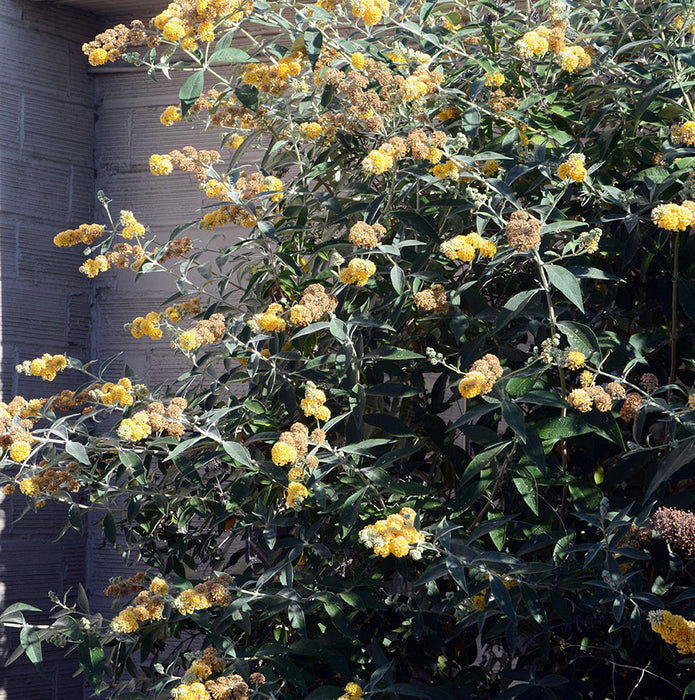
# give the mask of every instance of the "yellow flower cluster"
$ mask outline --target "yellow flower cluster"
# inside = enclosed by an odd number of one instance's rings
[[[676,145],[683,144],[690,146],[695,146],[695,121],[689,120],[680,125],[675,125],[671,127],[670,136],[671,141]]]
[[[571,73],[588,67],[591,63],[591,57],[583,47],[577,45],[568,47],[557,53],[557,59],[558,63],[563,70]]]
[[[227,584],[231,583],[231,576],[223,573],[219,575],[215,581],[209,581],[197,585],[192,589],[183,590],[173,601],[174,607],[183,615],[188,615],[200,610],[209,608],[215,605],[222,607],[227,607],[231,602],[231,597],[227,590]]]
[[[104,233],[104,226],[97,224],[82,224],[76,229],[70,229],[60,232],[55,236],[53,241],[56,246],[62,247],[66,247],[82,243],[86,245],[91,245],[97,237],[101,237]]]
[[[9,455],[12,460],[16,462],[22,462],[27,459],[31,451],[31,447],[29,443],[23,440],[20,440],[13,442],[10,448]],[[22,488],[22,484],[20,482],[20,489],[24,492],[26,491]]]
[[[571,370],[577,370],[583,367],[586,359],[583,353],[575,350],[570,350],[567,355],[566,362],[566,367]]]
[[[292,425],[289,431],[283,432],[270,451],[273,462],[279,466],[292,465],[288,473],[289,482],[286,495],[286,508],[299,508],[308,494],[308,490],[302,482],[305,478],[304,467],[314,469],[318,467],[319,461],[315,455],[307,455],[309,440],[316,444],[322,444],[325,439],[325,431],[316,428],[309,436],[308,429],[304,424],[297,422]]]
[[[581,182],[587,177],[587,170],[585,166],[585,157],[583,154],[573,153],[558,167],[557,173],[561,180],[564,180],[568,178],[576,182]]]
[[[353,68],[359,71],[363,69],[365,64],[365,58],[363,53],[359,52],[353,52],[350,57],[350,61]]]
[[[356,17],[363,19],[366,26],[372,26],[382,20],[383,14],[387,13],[389,9],[389,4],[388,0],[352,0],[352,14]]]
[[[489,393],[498,379],[502,376],[503,372],[498,358],[494,355],[490,354],[486,354],[480,359],[474,362],[467,373],[463,377],[458,386],[461,396],[465,398],[471,398]]]
[[[485,86],[490,87],[501,87],[505,82],[505,76],[500,72],[494,72],[486,76],[485,82]]]
[[[152,428],[149,421],[149,417],[147,411],[137,411],[132,417],[122,420],[117,429],[117,434],[122,439],[131,442],[136,442],[146,438],[152,433]]]
[[[204,684],[199,681],[194,681],[190,683],[184,683],[172,689],[171,693],[173,700],[211,700],[212,696],[208,692]]]
[[[53,381],[58,373],[67,367],[67,359],[63,354],[51,355],[45,352],[41,357],[31,360],[27,360],[16,366],[16,372],[30,376],[35,376],[40,377],[46,381]]]
[[[309,122],[305,122],[300,125],[300,132],[303,137],[309,140],[317,140],[323,133],[323,127],[321,123],[314,121]]]
[[[684,230],[695,223],[695,202],[686,199],[681,206],[673,203],[661,204],[652,210],[651,217],[652,222],[659,227],[666,230],[679,231]]]
[[[179,121],[181,121],[182,117],[181,109],[179,107],[171,105],[173,106],[167,106],[160,116],[160,122],[165,126],[170,126]]]
[[[386,229],[381,224],[377,224],[370,225],[365,222],[358,222],[351,227],[349,234],[349,240],[353,245],[370,249],[376,248],[386,233]]]
[[[126,330],[130,330],[133,337],[140,338],[146,335],[155,340],[161,339],[162,335],[162,330],[160,327],[160,314],[155,312],[150,312],[144,317],[136,317],[132,323],[125,325]]]
[[[288,79],[300,75],[302,70],[303,54],[297,51],[280,58],[277,65],[258,63],[251,63],[246,66],[242,79],[244,83],[254,86],[260,91],[277,96],[281,95],[287,87]]]
[[[372,149],[362,162],[362,169],[365,173],[377,175],[385,172],[393,167],[394,163],[394,150],[391,144],[386,143],[381,145],[378,149]]]
[[[120,215],[120,224],[122,227],[121,235],[126,239],[137,238],[141,237],[145,235],[145,227],[137,221],[132,211],[128,210],[121,210]]]
[[[283,332],[286,328],[286,321],[281,317],[284,310],[282,305],[278,303],[271,303],[266,311],[262,313],[255,314],[248,323],[249,327],[255,332],[258,333],[262,331],[271,333],[276,332]]]
[[[410,555],[414,559],[420,559],[422,555],[422,547],[425,537],[415,526],[416,512],[411,508],[405,507],[397,514],[393,514],[384,519],[369,525],[362,529],[359,534],[360,541],[366,546],[373,549],[374,553],[384,558],[390,555],[400,558]]]
[[[482,258],[491,258],[496,254],[497,248],[493,241],[484,238],[475,232],[467,235],[459,235],[442,243],[441,248],[442,253],[448,258],[452,260],[460,260],[466,262],[470,262],[474,260],[478,252]]]
[[[344,690],[344,694],[340,696],[337,700],[360,700],[363,696],[363,692],[361,686],[354,682],[350,682],[345,686]]]
[[[167,8],[152,19],[151,24],[162,32],[162,36],[165,40],[175,43],[181,42],[181,48],[187,51],[194,51],[197,47],[197,40],[207,43],[215,40],[214,24],[223,17],[232,22],[238,22],[251,13],[253,9],[252,0],[197,0],[189,3],[172,2]]]
[[[612,408],[613,398],[607,390],[598,385],[591,384],[581,388],[573,389],[567,397],[567,401],[572,407],[581,412],[585,413],[591,411],[594,404],[599,412],[607,412]],[[586,384],[586,379],[581,383]]]
[[[307,417],[313,416],[320,421],[328,421],[331,416],[330,409],[324,405],[327,399],[324,391],[316,387],[315,383],[308,381],[304,397],[299,404],[301,409]]]
[[[171,158],[167,155],[155,154],[151,154],[149,161],[149,165],[151,173],[156,176],[164,175],[168,175],[172,173],[174,168]]]
[[[182,333],[178,340],[178,344],[186,352],[194,350],[204,345],[217,343],[220,342],[226,331],[226,324],[224,315],[217,313],[211,315],[209,319],[199,321],[195,327]]]
[[[99,66],[119,58],[122,52],[129,44],[140,45],[145,42],[145,26],[140,20],[133,20],[130,25],[130,29],[121,23],[97,35],[93,41],[83,44],[82,51],[88,58],[90,65]]]
[[[229,137],[226,142],[227,145],[236,150],[244,143],[245,137],[237,133],[232,133]]]
[[[117,403],[124,407],[131,406],[133,403],[136,387],[133,386],[131,380],[127,378],[122,378],[115,384],[110,382],[103,385],[100,389],[95,391],[97,399],[106,405],[113,405]]]
[[[542,25],[524,35],[515,45],[517,52],[521,58],[526,59],[539,58],[543,56],[549,51],[553,52],[561,69],[571,72],[588,67],[591,63],[591,57],[586,48],[577,45],[567,46],[565,34],[566,22],[561,19],[556,19],[551,22],[551,26],[547,27]]]
[[[664,641],[670,644],[675,644],[678,651],[683,654],[691,654],[695,653],[695,622],[686,619],[679,615],[674,615],[666,610],[649,611],[648,617],[652,630],[658,634]]]
[[[200,301],[199,297],[194,297],[189,300],[167,307],[164,312],[168,320],[172,323],[176,323],[188,316],[193,315],[197,315],[201,310]]]
[[[141,590],[133,600],[132,604],[123,609],[111,622],[112,631],[128,634],[137,631],[140,622],[161,619],[164,605],[163,596],[168,593],[168,586],[162,578],[154,578],[148,590]]]
[[[79,271],[91,278],[96,277],[100,272],[104,272],[108,270],[110,266],[108,259],[103,255],[99,255],[92,259],[87,259],[84,264],[79,267]]]
[[[371,260],[356,258],[352,258],[347,267],[340,272],[339,279],[345,284],[353,284],[357,286],[364,286],[367,282],[376,272],[376,266]]]
[[[536,57],[542,57],[549,49],[549,43],[548,38],[538,29],[527,32],[516,42],[515,46],[518,54],[525,59],[530,59]]]
[[[448,160],[443,163],[436,164],[432,169],[431,173],[441,180],[447,179],[457,180],[459,179],[460,169],[458,165],[452,160]]]

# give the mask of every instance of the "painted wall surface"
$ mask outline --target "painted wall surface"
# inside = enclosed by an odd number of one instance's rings
[[[189,146],[219,149],[220,134],[213,132],[203,135],[185,122],[164,128],[158,119],[165,105],[178,104],[178,91],[184,76],[152,83],[140,69],[114,64],[94,69],[88,65],[80,46],[99,32],[133,17],[107,13],[120,5],[110,0],[99,3],[67,2],[90,11],[38,0],[0,0],[0,225],[0,399],[9,400],[18,393],[28,398],[47,396],[82,383],[80,374],[64,372],[51,384],[16,374],[15,365],[45,352],[69,354],[84,361],[124,353],[111,365],[109,380],[123,376],[125,361],[148,387],[177,376],[187,365],[164,340],[135,339],[123,329],[123,324],[154,309],[174,291],[173,277],[156,274],[137,280],[131,270],[108,271],[91,281],[77,270],[84,259],[81,247],[59,248],[52,243],[56,232],[86,223],[107,221],[95,194],[102,189],[111,200],[110,209],[116,218],[121,209],[130,209],[163,242],[179,223],[197,218],[202,207],[211,205],[190,174],[178,173],[156,179],[149,171],[149,155]],[[23,495],[0,496],[0,610],[18,599],[48,610],[48,589],[62,596],[83,581],[92,601],[92,609],[110,617],[110,602],[101,594],[111,578],[125,572],[120,555],[104,542],[97,517],[93,517],[85,539],[71,533],[56,541],[65,519],[65,510],[53,504],[18,520],[26,505]],[[71,678],[76,662],[73,655],[64,661],[61,649],[45,649],[45,677],[40,676],[24,658],[0,672],[0,700],[74,700],[91,695],[80,678]],[[17,634],[0,635],[0,668],[17,644]],[[141,2],[141,18],[145,20],[167,5],[168,1]]]
[[[79,45],[94,32],[93,17],[77,10],[14,0],[0,0],[0,257],[0,378],[3,400],[19,394],[29,397],[46,395],[71,385],[80,378],[65,374],[50,385],[39,380],[20,377],[13,369],[18,362],[45,352],[65,352],[85,360],[89,353],[91,317],[89,290],[78,270],[82,253],[54,247],[52,240],[56,232],[92,218],[93,210],[94,175],[93,162],[93,91]],[[72,533],[54,542],[64,522],[64,508],[52,505],[18,520],[26,504],[23,496],[0,496],[0,608],[19,599],[45,608],[50,607],[46,594],[49,588],[61,596],[86,577],[84,540]],[[38,674],[24,658],[0,672],[0,699],[74,700],[83,696],[82,678],[72,678],[73,665],[64,663],[60,649],[46,649],[45,678]],[[0,665],[17,644],[17,634],[0,633]]]

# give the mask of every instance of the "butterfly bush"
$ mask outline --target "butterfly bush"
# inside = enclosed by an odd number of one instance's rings
[[[109,193],[101,193],[99,223],[76,222],[55,236],[55,245],[85,248],[84,275],[172,275],[177,290],[160,309],[146,308],[123,329],[143,344],[169,345],[189,369],[158,388],[113,373],[112,364],[48,354],[23,360],[17,371],[51,381],[60,370],[76,383],[56,396],[18,397],[0,405],[0,483],[7,494],[18,488],[30,512],[49,499],[66,504],[66,530],[99,521],[106,543],[127,553],[133,576],[112,580],[113,612],[109,620],[89,612],[85,591],[54,601],[52,614],[30,625],[19,602],[0,615],[0,624],[23,629],[18,650],[39,665],[41,643],[70,650],[94,693],[116,698],[310,698],[587,697],[680,697],[691,679],[680,657],[693,651],[692,537],[695,431],[693,290],[695,201],[695,17],[679,2],[487,3],[369,0],[274,3],[267,0],[176,0],[159,14],[108,30],[83,46],[91,66],[125,60],[160,78],[183,72],[178,104],[162,105],[161,127],[181,136],[178,149],[148,155],[153,179],[183,171],[206,203],[164,241],[154,237],[145,216],[111,212]],[[193,128],[219,134],[218,150],[198,150]]]

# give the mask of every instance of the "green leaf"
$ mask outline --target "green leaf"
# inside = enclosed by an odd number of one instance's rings
[[[580,323],[568,321],[560,321],[557,325],[560,330],[565,334],[572,349],[579,351],[588,358],[595,353],[600,354],[600,348],[598,340],[593,331],[587,326]]]
[[[420,359],[424,357],[423,355],[411,351],[396,347],[388,346],[381,346],[380,348],[365,355],[365,359],[380,359],[397,360]]]
[[[526,435],[525,416],[523,410],[517,405],[511,401],[505,398],[502,402],[502,417],[507,424],[514,432],[523,444],[526,440]]]
[[[497,333],[521,314],[534,297],[540,290],[538,289],[521,291],[510,298],[502,308],[498,316],[493,329],[493,333]]]
[[[388,434],[396,436],[413,436],[412,431],[401,421],[393,416],[385,414],[364,414],[364,422],[380,429]]]
[[[363,497],[368,487],[365,487],[347,497],[340,509],[339,517],[344,534],[348,532],[354,525],[358,517]]]
[[[390,276],[392,285],[397,294],[402,294],[405,288],[405,275],[402,269],[397,264],[390,270]]]
[[[142,467],[142,462],[140,458],[136,453],[129,451],[125,450],[121,450],[118,455],[120,463],[127,468],[134,469]]]
[[[102,524],[104,535],[107,541],[113,545],[115,545],[116,541],[116,530],[115,521],[113,515],[109,512],[107,512],[103,519]]]
[[[235,95],[243,105],[252,110],[256,110],[258,106],[258,91],[255,86],[244,84],[240,84],[235,89]]]
[[[31,662],[39,671],[43,672],[42,661],[42,657],[41,640],[35,627],[33,626],[26,626],[21,629],[20,634],[20,645]]]
[[[304,34],[304,43],[310,62],[312,70],[314,70],[320,54],[323,43],[323,33],[318,29],[313,28],[305,30]]]
[[[100,645],[90,645],[90,640],[84,640],[78,645],[79,661],[86,678],[96,695],[100,695],[100,691],[105,662],[104,652]]]
[[[513,606],[509,591],[500,577],[493,575],[491,575],[489,580],[491,592],[503,613],[511,620],[514,625],[517,621],[515,610]]]
[[[667,457],[660,462],[657,472],[652,479],[646,491],[644,498],[645,503],[657,489],[674,475],[678,471],[683,467],[695,460],[695,439],[690,439],[681,442],[669,453]]]
[[[224,47],[222,48],[218,48],[210,57],[208,63],[220,63],[218,62],[231,63],[248,62],[253,60],[246,51],[236,48]]]
[[[545,264],[544,268],[548,276],[550,283],[557,289],[584,314],[583,299],[579,280],[569,270],[557,265]]]
[[[90,461],[86,449],[84,445],[80,443],[72,441],[67,441],[65,448],[66,452],[76,459],[80,463],[84,465],[90,465]]]
[[[306,636],[306,625],[304,612],[297,602],[290,602],[288,606],[288,618],[291,626],[300,633],[301,636]]]
[[[202,93],[204,84],[204,70],[200,69],[192,73],[182,86],[179,92],[179,96],[182,114],[184,118],[192,106]]]
[[[225,452],[235,461],[249,467],[253,467],[253,463],[249,452],[247,448],[238,442],[226,440],[222,442],[222,446]]]

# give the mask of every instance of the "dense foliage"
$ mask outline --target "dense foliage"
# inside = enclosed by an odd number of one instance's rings
[[[125,549],[134,577],[113,583],[114,619],[89,614],[83,594],[75,603],[57,600],[52,624],[28,625],[21,603],[7,610],[0,621],[22,627],[21,647],[38,665],[42,641],[78,648],[80,665],[95,691],[117,698],[342,698],[680,697],[688,686],[695,643],[693,568],[695,527],[692,459],[695,453],[692,343],[695,193],[695,15],[687,3],[612,1],[532,4],[352,0],[352,4],[179,0],[150,22],[116,27],[84,47],[92,65],[127,59],[161,80],[175,70],[188,72],[178,103],[162,112],[163,129],[184,120],[220,132],[220,152],[187,147],[149,159],[154,177],[182,168],[210,197],[210,207],[158,243],[131,211],[113,215],[103,194],[104,220],[57,234],[57,245],[86,245],[85,273],[92,277],[117,266],[176,276],[178,293],[161,310],[147,309],[125,329],[146,342],[167,342],[191,361],[189,373],[155,392],[100,365],[54,355],[29,360],[17,369],[50,380],[66,366],[85,372],[85,385],[44,401],[17,399],[3,407],[3,482],[24,492],[31,509],[47,498],[70,503],[67,525],[81,531],[86,510],[100,512],[106,540]]]

